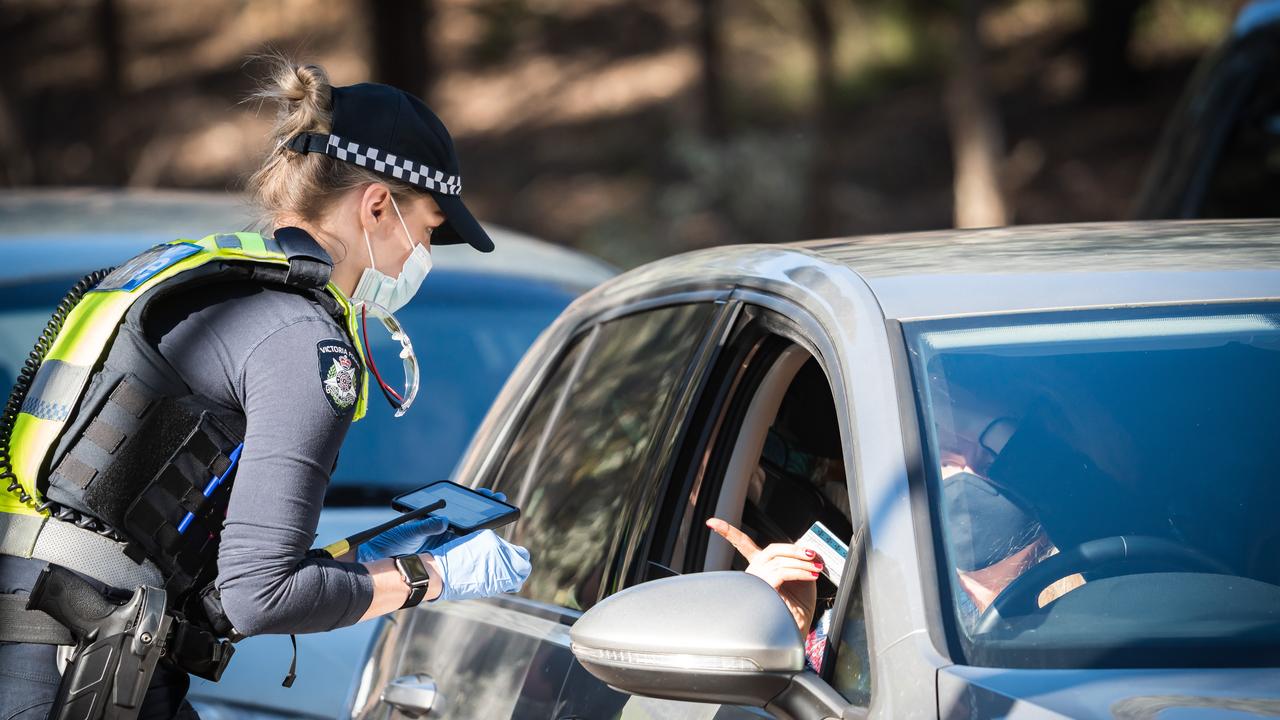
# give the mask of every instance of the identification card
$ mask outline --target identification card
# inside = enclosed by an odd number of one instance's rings
[[[822,573],[834,584],[839,586],[848,555],[848,546],[820,522],[815,522],[795,544],[803,548],[812,550],[817,553],[823,563]]]

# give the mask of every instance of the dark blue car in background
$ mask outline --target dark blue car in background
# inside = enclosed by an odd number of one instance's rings
[[[410,413],[399,419],[371,392],[369,414],[352,428],[342,449],[317,534],[322,545],[388,518],[390,497],[429,482],[447,478],[510,372],[542,330],[578,295],[616,273],[611,267],[591,257],[498,228],[488,228],[498,249],[483,255],[464,245],[432,248],[435,268],[417,298],[397,314],[411,338],[421,366],[420,393]],[[211,233],[244,229],[255,225],[254,212],[241,197],[227,194],[82,190],[0,192],[0,386],[7,390],[56,304],[76,280],[92,270],[117,264],[150,245],[180,237],[198,238]],[[189,697],[204,718],[338,717],[347,709],[376,623],[365,623],[333,632],[298,637],[298,678],[291,690],[280,687],[292,652],[286,635],[245,639],[220,684],[194,679]],[[395,357],[391,338],[382,332],[369,336],[374,357]]]

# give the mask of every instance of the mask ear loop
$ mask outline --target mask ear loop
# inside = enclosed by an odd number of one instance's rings
[[[371,347],[368,340],[367,331],[367,305],[361,304],[361,331],[364,344],[366,357],[371,372],[374,376],[379,387],[392,408],[399,411],[403,409],[404,401],[403,397],[384,381],[376,367]]]
[[[405,222],[396,202],[394,196],[390,196],[391,202],[405,233],[406,240],[408,244],[411,254],[415,248],[415,244]]]
[[[370,260],[370,268],[376,270],[376,260],[373,253],[371,243],[366,229],[362,228],[362,230]]]

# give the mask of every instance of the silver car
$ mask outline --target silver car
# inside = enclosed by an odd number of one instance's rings
[[[384,620],[356,693],[353,717],[529,718],[1186,717],[1280,715],[1280,484],[1276,471],[1280,408],[1280,222],[1245,221],[1024,227],[712,249],[666,259],[620,276],[575,301],[532,347],[495,402],[454,475],[459,481],[502,489],[524,512],[507,534],[533,552],[534,572],[518,597],[424,605]],[[760,544],[794,541],[817,521],[850,546],[840,583],[818,579],[815,634],[802,631],[770,585],[744,572],[742,558],[704,525],[713,516],[738,525]]]

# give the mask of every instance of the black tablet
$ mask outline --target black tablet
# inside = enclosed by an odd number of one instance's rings
[[[408,512],[440,500],[446,500],[446,506],[432,515],[447,518],[452,530],[459,535],[466,534],[479,530],[497,528],[515,521],[520,515],[519,509],[513,505],[447,480],[436,482],[392,499],[392,508],[402,512]]]

